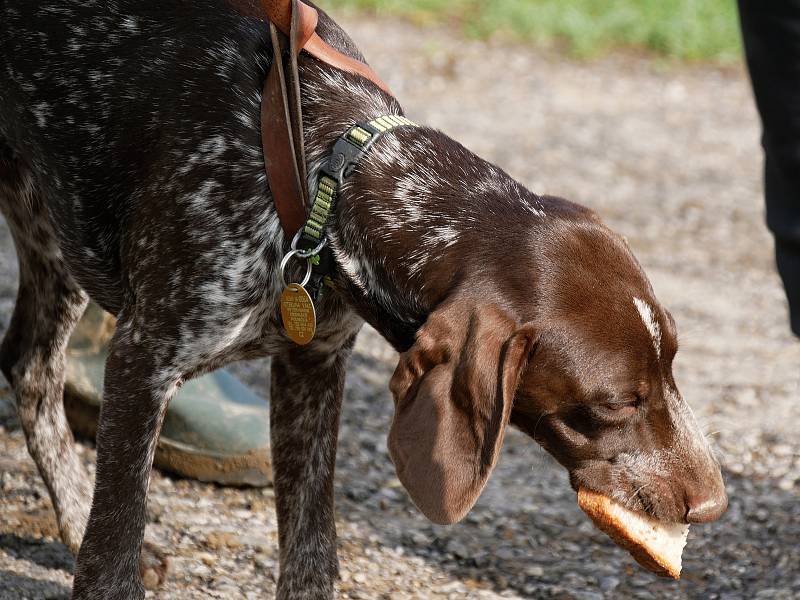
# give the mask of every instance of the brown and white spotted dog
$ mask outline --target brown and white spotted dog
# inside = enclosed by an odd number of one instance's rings
[[[308,347],[290,343],[280,324],[278,301],[282,288],[277,267],[288,248],[266,184],[260,138],[260,91],[272,55],[265,23],[239,15],[222,0],[0,0],[0,203],[16,243],[21,271],[17,303],[0,355],[1,369],[13,387],[29,449],[50,492],[63,540],[77,554],[74,599],[142,598],[141,565],[158,565],[158,555],[142,546],[151,463],[165,408],[182,381],[235,360],[272,355],[272,443],[280,543],[279,598],[331,598],[337,567],[332,488],[338,424],[346,362],[359,328],[366,320],[403,354],[391,384],[397,408],[388,443],[400,477],[421,511],[436,522],[456,522],[472,506],[493,469],[508,422],[528,433],[568,468],[573,486],[591,488],[664,520],[699,522],[718,518],[727,504],[719,467],[672,377],[671,364],[677,348],[675,326],[625,242],[605,227],[593,212],[563,199],[537,196],[436,129],[403,127],[381,136],[342,189],[328,228],[338,291],[319,300],[319,333]],[[65,344],[89,297],[119,318],[106,369],[105,398],[98,435],[94,495],[65,420],[62,402]],[[401,112],[401,106],[371,83],[303,56],[300,60],[307,150],[312,179],[337,137],[354,123]],[[332,46],[360,58],[350,39],[323,13],[319,32]]]

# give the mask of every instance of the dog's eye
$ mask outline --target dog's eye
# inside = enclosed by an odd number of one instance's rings
[[[636,408],[639,404],[639,399],[627,401],[616,401],[604,403],[604,407],[610,410],[616,411],[623,410],[627,408]]]
[[[602,403],[602,407],[606,413],[616,419],[628,417],[633,415],[642,402],[642,398],[637,395],[627,398],[618,398],[611,400]]]
[[[636,410],[636,405],[631,403],[608,403],[603,405],[603,408],[608,411],[619,414],[632,412]]]

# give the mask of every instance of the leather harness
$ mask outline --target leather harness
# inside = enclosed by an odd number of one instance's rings
[[[273,52],[273,61],[264,85],[261,108],[261,131],[266,173],[281,226],[288,240],[304,227],[308,195],[299,78],[297,59],[302,50],[320,60],[338,69],[365,77],[390,94],[388,87],[368,65],[343,54],[325,42],[316,32],[319,17],[316,9],[299,0],[228,0],[241,14],[269,20]]]
[[[310,344],[316,332],[316,313],[314,304],[326,287],[335,287],[331,275],[334,264],[332,252],[326,245],[325,226],[336,199],[340,185],[355,169],[358,161],[380,136],[398,127],[416,125],[400,115],[382,115],[368,122],[355,124],[336,141],[331,154],[317,175],[310,215],[306,214],[308,196],[298,62],[299,53],[304,51],[335,68],[365,77],[391,95],[387,87],[368,65],[343,54],[330,46],[317,35],[318,11],[299,0],[228,0],[239,12],[249,16],[269,20],[273,60],[263,88],[261,111],[262,144],[267,178],[285,240],[291,240],[291,247],[282,259],[279,269],[284,286],[280,302],[281,316],[287,336],[298,345]],[[288,283],[283,275],[291,258],[306,260],[306,273],[300,283]]]

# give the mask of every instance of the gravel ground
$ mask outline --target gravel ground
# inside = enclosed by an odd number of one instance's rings
[[[384,442],[393,406],[386,386],[397,357],[371,329],[362,332],[349,377],[340,438],[336,494],[342,575],[341,598],[553,598],[564,599],[639,598],[800,598],[800,400],[800,344],[789,335],[782,292],[772,266],[771,241],[763,225],[757,122],[744,73],[703,67],[679,68],[623,55],[583,65],[521,47],[468,41],[447,30],[421,30],[396,22],[349,18],[343,21],[404,104],[411,119],[438,126],[536,190],[566,196],[596,208],[613,227],[627,236],[651,277],[659,297],[674,312],[682,336],[676,377],[720,455],[730,496],[730,510],[720,522],[692,528],[684,557],[684,578],[679,582],[660,581],[643,571],[590,524],[577,507],[564,471],[525,436],[512,431],[487,490],[464,523],[450,527],[432,526],[414,509],[394,474]],[[278,555],[273,490],[235,490],[155,474],[150,494],[150,536],[172,550],[173,570],[166,587],[152,598],[273,598]],[[0,598],[67,598],[74,561],[56,538],[48,495],[27,455],[12,405],[0,400]],[[5,228],[0,229],[0,325],[4,330],[11,312],[17,275],[11,240]],[[235,374],[266,395],[267,362],[236,364]],[[87,463],[95,460],[91,444],[80,446]]]

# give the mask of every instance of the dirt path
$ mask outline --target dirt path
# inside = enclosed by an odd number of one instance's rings
[[[412,506],[395,477],[384,443],[392,410],[387,384],[396,356],[371,330],[362,333],[349,378],[338,458],[337,499],[343,598],[649,598],[797,598],[800,588],[800,344],[789,336],[781,288],[772,268],[771,242],[763,225],[757,121],[744,74],[704,68],[667,69],[646,61],[618,58],[588,65],[566,62],[519,47],[479,44],[453,35],[380,20],[342,20],[415,119],[439,127],[480,154],[496,162],[535,191],[560,194],[594,207],[614,228],[626,235],[651,277],[658,296],[675,314],[681,338],[676,379],[720,453],[731,499],[730,510],[720,523],[693,528],[685,554],[685,577],[679,584],[654,579],[591,527],[576,505],[563,470],[524,436],[512,431],[488,489],[464,523],[447,529],[429,524]],[[151,492],[152,536],[173,551],[173,575],[157,598],[272,598],[277,555],[273,491],[223,489],[155,474]],[[28,456],[11,406],[0,401],[0,598],[67,598],[73,560],[56,540],[47,494]],[[16,284],[16,265],[6,228],[0,229],[0,325],[7,326]],[[265,394],[268,365],[260,362],[238,365],[235,372]],[[86,461],[93,460],[93,450],[84,446]]]

